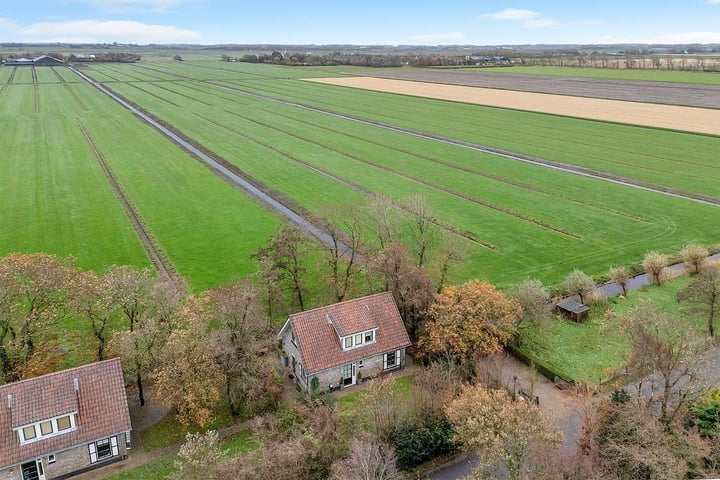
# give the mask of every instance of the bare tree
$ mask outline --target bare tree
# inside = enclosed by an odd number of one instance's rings
[[[408,256],[406,249],[402,245],[390,244],[373,259],[371,266],[372,271],[381,276],[383,280],[385,290],[390,291],[393,295],[411,338],[416,338],[418,330],[424,322],[427,308],[433,300],[434,289],[430,278],[424,268],[415,266]]]
[[[254,257],[276,270],[278,276],[286,281],[293,292],[301,311],[305,309],[304,293],[305,289],[302,277],[306,270],[302,264],[304,257],[307,252],[306,239],[296,227],[284,224],[270,240],[270,245],[264,248],[260,248]]]
[[[360,270],[360,266],[358,262],[359,252],[362,247],[361,238],[363,232],[359,209],[352,205],[342,205],[323,208],[326,217],[322,227],[328,234],[331,240],[331,244],[324,247],[326,261],[330,269],[329,282],[334,293],[335,301],[340,302],[344,300],[353,279]]]
[[[695,313],[703,315],[707,318],[708,330],[710,337],[714,338],[715,330],[715,321],[720,311],[720,267],[716,266],[701,271],[697,277],[686,287],[676,294],[678,302],[686,302],[690,304],[690,310]]]
[[[366,207],[376,237],[378,241],[379,250],[383,250],[391,244],[398,243],[400,239],[401,221],[401,216],[399,211],[390,198],[382,195],[375,195],[370,198]]]
[[[569,274],[568,274],[563,282],[562,287],[565,292],[570,295],[578,295],[581,303],[584,303],[587,295],[592,291],[595,286],[593,278],[576,268]]]
[[[645,405],[648,411],[657,408],[661,418],[668,422],[672,421],[680,408],[707,390],[700,377],[700,354],[706,346],[698,337],[697,332],[688,329],[687,324],[677,317],[657,310],[650,302],[644,302],[626,314],[625,319],[631,346],[626,368],[632,378],[640,379],[636,387],[637,398],[640,403]]]
[[[102,361],[105,357],[105,348],[107,340],[107,325],[111,318],[119,313],[118,307],[113,301],[110,288],[109,280],[106,276],[98,277],[93,271],[86,271],[78,275],[73,283],[70,305],[73,310],[79,317],[83,317],[89,320],[93,334],[98,341],[98,360]]]
[[[618,267],[611,267],[609,270],[609,274],[610,280],[620,286],[623,292],[623,296],[627,296],[628,290],[628,284],[631,277],[630,271],[625,267],[622,266]]]
[[[441,293],[447,279],[447,275],[452,263],[461,263],[467,256],[467,244],[457,235],[448,233],[443,236],[442,251],[440,259],[440,275],[437,289],[437,293]]]
[[[204,433],[187,433],[185,443],[181,446],[177,455],[179,459],[174,462],[176,471],[168,477],[172,480],[219,480],[226,477],[221,476],[220,470],[226,453],[220,448],[219,441],[219,436],[216,430],[210,430]]]
[[[406,210],[410,215],[410,230],[413,241],[415,253],[417,257],[417,265],[421,267],[424,265],[429,250],[435,246],[438,235],[438,230],[435,224],[436,220],[436,214],[425,197],[419,194],[414,194],[407,198],[403,203]]]
[[[702,269],[709,254],[709,249],[697,244],[690,244],[683,247],[680,252],[680,256],[688,273],[699,273]]]
[[[334,463],[332,469],[331,480],[401,480],[405,477],[400,474],[396,466],[396,456],[392,446],[372,436],[366,436],[352,440],[347,457]]]
[[[663,282],[666,268],[668,265],[668,256],[655,251],[651,251],[646,254],[642,262],[642,266],[647,273],[652,283],[659,285]]]
[[[218,288],[208,292],[210,313],[217,328],[209,334],[211,340],[206,344],[210,348],[224,380],[225,394],[232,414],[237,417],[242,410],[251,411],[275,406],[281,392],[281,384],[274,364],[266,353],[272,350],[274,339],[270,319],[265,315],[261,306],[257,287],[248,282],[241,282]]]
[[[541,281],[534,279],[527,279],[518,284],[510,293],[510,297],[516,300],[522,308],[523,312],[523,316],[521,320],[526,318],[535,321],[545,318],[549,315],[549,311],[550,294]]]

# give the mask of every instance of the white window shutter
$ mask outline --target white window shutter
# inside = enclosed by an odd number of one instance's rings
[[[90,459],[91,463],[95,463],[97,462],[97,458],[96,447],[95,443],[92,443],[87,446],[89,447]]]
[[[117,438],[118,437],[114,436],[110,438],[110,442],[112,450],[112,456],[116,456],[119,454]]]
[[[383,356],[383,369],[387,369],[387,363],[388,361],[387,354],[386,352]]]

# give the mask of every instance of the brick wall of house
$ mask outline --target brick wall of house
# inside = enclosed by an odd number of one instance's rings
[[[361,371],[363,380],[373,378],[381,374],[386,372],[383,368],[384,364],[383,353],[375,356],[363,359],[363,367],[356,366],[356,373]],[[337,388],[342,376],[342,366],[330,369],[315,374],[319,378],[320,391],[326,390],[331,382]],[[401,353],[400,361],[400,365],[404,367],[405,361],[405,349],[400,349]],[[360,362],[354,362],[357,364]]]
[[[283,337],[283,351],[288,355],[287,364],[289,369],[292,370],[292,356],[294,356],[298,364],[303,364],[300,353],[297,347],[292,343],[291,336],[291,329],[288,330]],[[307,378],[303,379],[299,376],[300,372],[299,367],[296,367],[297,379],[303,387],[307,387],[305,382],[309,380]]]
[[[87,467],[94,466],[100,466],[105,462],[98,462],[91,465],[89,451],[87,443],[83,445],[55,454],[56,459],[55,463],[49,464],[47,456],[42,457],[43,465],[46,479],[50,480]],[[0,480],[21,480],[20,465],[0,471]],[[117,436],[119,457],[128,455],[125,445],[125,436],[122,434]]]

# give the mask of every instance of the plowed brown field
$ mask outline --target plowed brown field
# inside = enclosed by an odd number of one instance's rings
[[[613,122],[715,135],[720,135],[720,110],[613,100],[524,92],[485,88],[363,77],[348,77],[344,78],[315,78],[306,80],[321,83],[377,91],[506,108]]]

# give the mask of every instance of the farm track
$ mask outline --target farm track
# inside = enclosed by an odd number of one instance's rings
[[[88,111],[88,108],[86,106],[70,87],[63,77],[55,70],[55,67],[51,67],[52,70],[56,77],[73,99],[76,104],[84,111]]]
[[[360,76],[391,79],[508,90],[598,98],[626,101],[720,109],[720,86],[658,82],[616,80],[503,73],[492,73],[472,71],[456,71],[425,69],[416,69],[411,71],[384,72],[379,74],[364,71]]]
[[[298,140],[307,142],[320,148],[381,170],[430,188],[504,214],[530,223],[545,229],[576,239],[581,239],[582,237],[576,233],[564,228],[556,226],[515,211],[457,191],[452,189],[429,181],[414,175],[408,174],[382,164],[362,158],[358,156],[347,153],[318,142],[313,141],[289,131],[233,112],[228,112],[247,121],[264,127],[269,129],[278,131]]]
[[[650,223],[649,219],[626,212],[599,205],[566,195],[551,191],[532,185],[482,171],[443,160],[396,147],[338,130],[316,124],[279,113],[263,109],[264,112],[326,131],[343,136],[365,143],[377,146],[412,157],[485,178],[522,189],[538,193],[601,211],[607,213],[628,218],[644,223]]]
[[[672,188],[638,180],[593,169],[517,153],[434,134],[396,126],[382,122],[370,120],[344,113],[286,100],[211,81],[204,81],[209,85],[277,103],[295,107],[357,122],[363,124],[443,143],[454,145],[507,159],[531,164],[554,170],[590,178],[693,202],[716,207],[720,207],[720,198],[706,195],[678,191]]]
[[[34,65],[31,70],[33,89],[34,87],[35,109],[35,113],[40,113],[40,97],[39,88],[36,71]]]
[[[13,67],[12,72],[10,72],[10,76],[9,76],[7,81],[7,85],[12,85],[12,84],[15,79],[15,73],[17,73],[17,71],[18,67]]]
[[[199,118],[239,136],[247,141],[254,143],[274,152],[289,160],[298,163],[315,172],[333,180],[365,195],[372,196],[378,195],[378,193],[364,187],[334,174],[314,165],[276,147],[255,138],[246,135],[239,131],[196,113]],[[489,249],[496,249],[496,245],[481,238],[476,234],[472,232],[463,230],[435,219],[430,222],[448,232],[461,236],[467,240]],[[403,211],[410,212],[408,208],[398,202],[391,200],[392,204]],[[232,112],[226,112],[234,115]]]
[[[96,159],[101,167],[113,190],[119,199],[149,258],[158,273],[162,276],[164,280],[172,282],[179,287],[180,280],[174,268],[166,255],[153,239],[152,235],[139,214],[125,193],[117,178],[98,147],[89,133],[78,118],[77,122],[80,129]]]
[[[208,166],[212,172],[224,179],[233,186],[241,190],[255,201],[277,212],[287,220],[319,241],[326,247],[333,248],[337,245],[341,251],[341,255],[347,255],[351,250],[348,246],[335,240],[325,231],[318,227],[309,220],[312,216],[285,198],[275,198],[280,196],[276,192],[272,192],[266,187],[258,184],[257,180],[248,176],[232,163],[207,150],[201,145],[188,138],[181,132],[148,114],[101,83],[96,81],[74,68],[69,69],[107,96],[131,112],[144,122],[157,130],[171,141]],[[357,252],[355,258],[361,262],[365,261]],[[302,214],[293,210],[302,210]],[[293,204],[289,206],[284,203]]]

